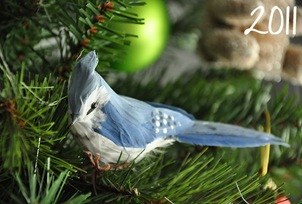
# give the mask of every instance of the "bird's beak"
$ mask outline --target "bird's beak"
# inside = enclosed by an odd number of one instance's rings
[[[71,115],[72,123],[71,121],[71,126],[75,124],[77,121],[79,117],[79,114],[73,114]]]

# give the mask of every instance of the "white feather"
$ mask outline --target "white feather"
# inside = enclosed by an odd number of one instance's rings
[[[82,104],[80,109],[78,118],[77,119],[72,126],[72,129],[75,129],[75,132],[82,131],[86,131],[84,130],[80,130],[84,127],[97,128],[93,125],[98,124],[97,122],[105,121],[106,115],[101,111],[101,107],[102,107],[110,100],[109,95],[105,88],[106,87],[101,86],[93,91],[89,96],[84,103],[82,99],[80,99]],[[97,106],[91,113],[87,115],[88,112],[91,108],[91,104],[95,102],[97,102]],[[78,126],[82,126],[80,128],[76,127]]]
[[[77,138],[80,143],[84,144],[83,148],[87,150],[93,154],[99,153],[101,157],[100,160],[103,164],[113,163],[114,164],[120,159],[121,162],[130,162],[134,160],[137,162],[141,160],[151,152],[155,150],[156,148],[160,147],[164,147],[171,144],[176,140],[172,139],[168,139],[160,138],[155,140],[147,145],[146,148],[132,148],[119,146],[107,138],[93,131],[91,131],[86,138],[82,137]]]

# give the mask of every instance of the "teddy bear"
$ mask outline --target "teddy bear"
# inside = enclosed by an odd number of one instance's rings
[[[203,1],[200,19],[200,27],[201,35],[197,46],[198,52],[202,60],[208,67],[219,68],[234,68],[246,70],[250,70],[258,77],[278,81],[282,79],[289,80],[294,83],[302,84],[302,46],[290,42],[290,38],[297,36],[302,35],[302,8],[296,6],[294,0],[212,0],[210,1]]]

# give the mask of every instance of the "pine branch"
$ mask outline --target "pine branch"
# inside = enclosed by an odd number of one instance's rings
[[[77,169],[61,159],[53,157],[55,153],[52,147],[58,141],[64,139],[64,135],[59,136],[57,128],[55,131],[54,127],[63,122],[67,122],[65,114],[58,118],[54,114],[58,105],[63,97],[64,84],[57,86],[60,82],[51,77],[41,79],[36,76],[28,85],[24,81],[24,66],[20,74],[14,75],[7,69],[1,67],[4,74],[2,84],[1,82],[0,105],[1,103],[0,112],[1,116],[0,123],[1,141],[0,139],[1,153],[1,159],[3,162],[3,168],[9,171],[16,169],[20,170],[22,166],[37,160],[37,163],[43,166],[46,159],[50,156],[53,158],[53,162],[58,164],[56,170],[69,169],[74,172]],[[52,119],[59,119],[57,122]],[[39,150],[39,155],[36,154]]]
[[[242,174],[248,166],[237,166],[233,160],[229,164],[225,163],[209,154],[205,154],[205,150],[194,156],[187,156],[185,160],[180,164],[174,162],[170,159],[162,154],[157,157],[151,157],[133,166],[132,169],[125,169],[121,171],[112,171],[106,172],[98,177],[96,181],[96,188],[98,195],[89,198],[89,203],[99,202],[104,203],[168,203],[171,201],[177,203],[181,202],[190,203],[242,203],[242,196],[246,199],[253,203],[263,203],[274,202],[276,196],[283,191],[272,191],[263,189],[263,185],[266,181],[265,177],[260,179],[258,175],[248,176]],[[239,192],[237,185],[241,187]]]
[[[62,6],[67,7],[72,7],[71,13],[62,10],[58,15],[64,16],[65,20],[61,21],[63,25],[69,28],[78,42],[78,44],[73,46],[71,50],[71,54],[77,54],[82,48],[86,48],[89,50],[96,50],[102,53],[100,60],[102,66],[108,65],[108,62],[113,61],[119,54],[120,50],[115,47],[120,46],[129,45],[130,41],[126,38],[130,36],[137,37],[136,34],[126,33],[110,28],[110,22],[114,21],[118,21],[122,23],[129,23],[142,24],[144,19],[140,18],[134,13],[128,12],[127,9],[133,6],[140,6],[145,4],[140,1],[128,1],[124,2],[119,0],[114,1],[110,1],[106,3],[98,1],[87,1],[82,2],[86,7],[80,8],[75,4],[70,5],[68,4]],[[71,17],[75,15],[75,18]]]
[[[129,45],[132,37],[138,37],[133,33],[125,33],[121,31],[110,28],[110,22],[118,21],[122,24],[127,23],[143,24],[145,20],[126,10],[132,7],[145,5],[142,1],[138,0],[133,1],[127,0],[126,1],[116,0],[105,2],[98,0],[89,1],[85,0],[74,2],[65,1],[44,3],[28,0],[24,2],[27,6],[19,11],[20,5],[18,2],[5,1],[4,5],[12,10],[7,13],[3,13],[4,17],[8,18],[15,13],[19,13],[12,20],[0,25],[0,31],[3,31],[0,41],[3,47],[5,59],[13,70],[20,69],[22,62],[25,62],[32,72],[43,74],[47,68],[52,73],[59,74],[66,79],[71,69],[70,66],[78,56],[82,50],[95,50],[103,54],[99,56],[100,58],[100,67],[109,66],[109,64],[122,54],[121,47]],[[27,12],[33,13],[27,16]]]
[[[11,196],[15,203],[21,203],[19,204],[28,203],[43,203],[47,204],[54,203],[66,203],[83,203],[91,194],[74,195],[70,196],[68,200],[63,200],[64,196],[63,197],[64,191],[64,187],[70,175],[68,171],[62,171],[57,178],[53,173],[50,173],[50,159],[48,159],[47,166],[48,166],[44,171],[42,175],[33,168],[33,166],[28,166],[27,170],[28,170],[27,178],[21,178],[19,173],[15,172],[14,177],[17,182],[19,191],[18,189],[14,192],[10,192]]]

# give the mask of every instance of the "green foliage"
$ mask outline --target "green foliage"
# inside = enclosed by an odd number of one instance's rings
[[[47,69],[51,72],[57,72],[65,77],[66,72],[70,72],[70,66],[82,50],[95,50],[103,54],[99,56],[100,58],[100,67],[109,66],[112,61],[116,58],[120,51],[115,45],[120,45],[124,46],[130,44],[128,37],[137,37],[135,34],[123,32],[109,28],[110,22],[119,20],[122,23],[130,23],[143,24],[144,20],[136,15],[135,13],[127,12],[127,8],[134,6],[141,6],[145,4],[138,0],[132,1],[128,0],[124,1],[120,0],[114,0],[109,2],[105,2],[100,0],[81,0],[76,2],[64,1],[52,1],[42,2],[30,0],[23,2],[24,9],[19,9],[22,4],[15,1],[4,1],[2,5],[10,11],[2,13],[2,18],[7,20],[4,24],[0,24],[0,30],[2,34],[0,38],[0,42],[3,47],[5,58],[11,68],[15,70],[25,61],[28,67],[32,67],[31,72],[43,73]]]
[[[27,203],[41,203],[45,204],[58,203],[83,203],[91,194],[73,195],[66,201],[62,202],[63,196],[64,191],[63,190],[67,180],[71,174],[67,171],[62,171],[56,179],[53,174],[49,172],[50,168],[50,158],[47,161],[47,167],[48,165],[47,171],[45,170],[42,175],[38,174],[32,166],[28,166],[27,171],[28,169],[27,179],[26,183],[22,181],[22,179],[18,173],[15,173],[14,177],[18,185],[19,190],[18,194],[11,194],[13,201],[20,204]]]
[[[1,157],[4,158],[4,168],[11,170],[15,168],[20,169],[22,165],[26,164],[34,158],[38,147],[40,148],[41,157],[43,164],[47,156],[52,154],[51,149],[48,147],[61,138],[52,139],[54,136],[58,134],[58,132],[52,128],[54,123],[51,116],[54,112],[57,105],[62,99],[64,85],[60,86],[54,86],[55,81],[51,83],[51,77],[42,79],[40,80],[37,75],[28,85],[23,81],[24,75],[24,66],[20,74],[14,75],[8,70],[5,70],[2,66],[2,70],[4,74],[2,83],[1,84],[2,90],[0,94],[1,98],[0,99],[2,105],[1,116],[1,132],[2,138],[0,142],[1,150]]]
[[[254,203],[263,203],[274,202],[275,196],[283,191],[264,190],[262,184],[266,182],[266,178],[260,178],[256,175],[248,177],[242,173],[247,166],[239,166],[233,161],[226,163],[221,161],[220,159],[214,158],[212,154],[207,154],[207,148],[196,155],[186,155],[185,159],[180,163],[176,162],[170,158],[165,154],[154,155],[137,164],[135,164],[129,169],[124,169],[120,171],[109,171],[97,176],[95,181],[97,195],[93,196],[88,199],[88,203],[143,203],[147,202],[160,203],[167,203],[171,202],[176,203],[242,203],[243,198]]]

